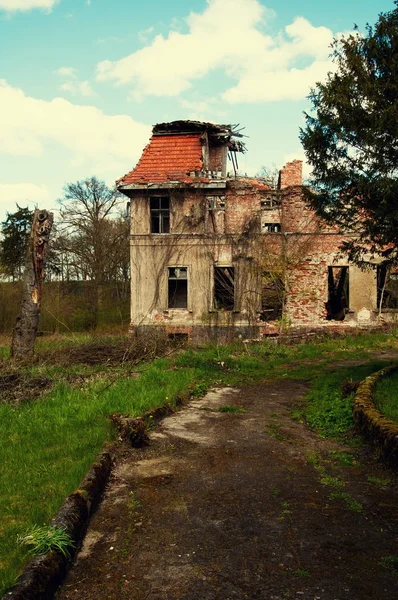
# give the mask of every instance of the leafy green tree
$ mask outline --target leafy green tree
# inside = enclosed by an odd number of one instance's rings
[[[25,265],[28,242],[33,218],[34,211],[21,207],[17,205],[18,210],[14,213],[7,213],[7,218],[2,224],[2,238],[0,242],[0,252],[1,270],[4,275],[12,278],[13,281],[20,278]]]
[[[307,158],[313,169],[311,188],[307,193],[312,206],[323,219],[356,233],[356,237],[344,245],[351,259],[360,262],[366,252],[378,253],[388,262],[397,262],[398,254],[398,7],[389,12],[380,14],[374,27],[368,24],[364,36],[357,32],[334,41],[332,54],[335,66],[334,72],[330,73],[325,83],[318,83],[309,96],[312,103],[312,114],[305,113],[306,127],[301,130],[300,136]]]

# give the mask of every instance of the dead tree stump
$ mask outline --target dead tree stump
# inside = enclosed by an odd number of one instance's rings
[[[19,360],[29,358],[34,354],[34,345],[39,322],[43,282],[44,278],[45,256],[48,242],[53,223],[53,214],[45,210],[35,210],[29,242],[23,288],[23,292],[20,315],[17,317],[11,345],[11,356]]]

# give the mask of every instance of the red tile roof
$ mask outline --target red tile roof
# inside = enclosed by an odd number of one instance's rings
[[[142,155],[135,168],[120,179],[118,183],[122,185],[154,182],[159,183],[171,181],[175,181],[187,183],[200,180],[208,181],[208,178],[200,177],[190,177],[191,172],[200,172],[203,168],[202,145],[201,139],[202,133],[192,133],[194,134],[170,135],[154,135],[144,150]]]

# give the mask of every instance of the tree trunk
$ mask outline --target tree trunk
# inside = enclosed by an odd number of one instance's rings
[[[17,317],[12,339],[11,350],[11,356],[17,359],[24,359],[32,357],[34,350],[34,345],[39,321],[42,292],[42,287],[44,276],[45,257],[46,249],[53,222],[53,214],[45,210],[36,210],[34,214],[29,243],[23,287],[23,292],[20,315]]]

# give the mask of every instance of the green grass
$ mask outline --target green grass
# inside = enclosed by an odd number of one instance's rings
[[[388,418],[398,423],[398,372],[394,372],[390,376],[380,379],[376,386],[374,397],[376,407]]]
[[[386,364],[379,361],[374,361],[364,365],[343,368],[336,372],[326,372],[317,378],[305,400],[302,412],[309,426],[323,437],[344,438],[353,426],[353,418],[352,405],[354,392],[345,397],[341,388],[343,383],[350,377],[356,380],[360,381]]]
[[[71,549],[74,545],[73,541],[68,533],[63,528],[51,526],[42,527],[35,525],[23,535],[17,536],[17,543],[21,546],[27,547],[30,555],[37,556],[45,554],[51,550],[56,550],[63,554],[66,557],[70,557],[70,553]]]
[[[13,583],[27,557],[26,549],[16,544],[17,537],[36,527],[47,526],[66,496],[76,489],[92,462],[105,445],[116,437],[108,416],[117,412],[134,416],[167,403],[173,404],[178,396],[186,390],[200,398],[211,385],[239,385],[274,377],[292,377],[314,382],[304,410],[309,423],[321,432],[330,433],[330,424],[334,422],[333,431],[338,433],[350,426],[348,405],[337,394],[331,411],[336,413],[336,405],[342,407],[343,419],[331,415],[328,407],[341,379],[340,373],[324,374],[329,361],[366,357],[370,350],[391,347],[396,343],[395,337],[383,334],[361,335],[352,338],[324,339],[317,343],[281,346],[266,342],[250,346],[240,343],[221,347],[213,345],[199,350],[190,348],[173,356],[137,366],[126,363],[115,366],[105,364],[88,367],[80,364],[66,366],[51,364],[51,354],[62,345],[66,354],[70,345],[90,343],[93,338],[79,334],[70,339],[38,340],[38,359],[32,367],[23,367],[23,373],[53,379],[53,387],[38,400],[16,406],[0,404],[0,462],[2,474],[0,485],[0,596]],[[374,364],[355,373],[355,378],[362,378],[380,366]],[[280,435],[277,422],[268,425],[268,433]],[[0,364],[6,365],[7,350],[4,346],[0,354]]]
[[[345,504],[347,509],[356,512],[362,512],[363,507],[359,502],[354,499],[351,495],[346,492],[339,491],[337,492],[332,492],[329,496],[330,499],[335,500],[343,500]]]

